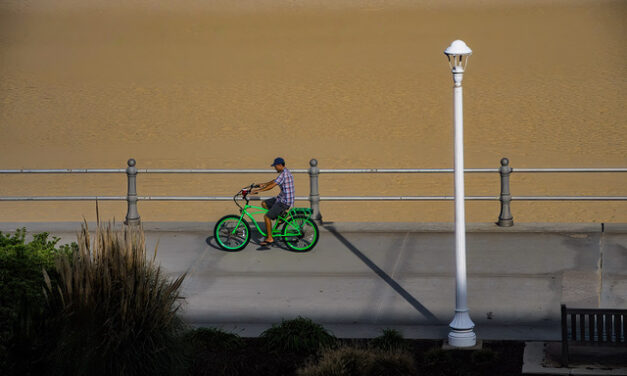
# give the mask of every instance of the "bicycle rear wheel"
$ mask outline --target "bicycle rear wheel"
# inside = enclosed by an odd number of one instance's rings
[[[214,236],[217,243],[222,249],[229,251],[235,251],[243,249],[250,242],[250,230],[247,221],[235,215],[228,215],[221,218],[216,224],[214,228]]]
[[[314,221],[306,217],[302,217],[298,216],[287,222],[283,226],[282,232],[284,236],[284,241],[289,248],[296,251],[307,251],[311,249],[316,245],[319,238],[319,231],[317,226]]]

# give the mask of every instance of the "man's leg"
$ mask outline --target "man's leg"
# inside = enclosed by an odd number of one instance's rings
[[[269,214],[272,207],[276,205],[276,199],[272,198],[262,202],[262,207],[266,209],[269,209],[269,212],[264,215],[264,221],[266,225],[266,237],[265,241],[268,242],[273,242],[272,231],[272,225],[271,218],[267,215]]]
[[[266,226],[267,234],[266,241],[269,242],[273,242],[272,231],[272,223],[270,218],[266,215],[264,215],[264,218]]]

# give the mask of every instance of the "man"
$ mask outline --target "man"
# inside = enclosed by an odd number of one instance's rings
[[[262,206],[269,210],[264,216],[264,220],[266,225],[267,237],[260,245],[265,246],[273,244],[274,240],[272,236],[272,220],[277,218],[279,215],[293,206],[295,193],[292,173],[285,167],[285,162],[283,158],[277,156],[272,165],[279,174],[277,178],[269,182],[260,184],[259,187],[252,190],[252,194],[269,190],[278,185],[281,190],[280,195],[262,202]]]

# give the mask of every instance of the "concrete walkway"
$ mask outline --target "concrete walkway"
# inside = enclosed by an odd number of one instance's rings
[[[252,337],[283,319],[306,316],[322,324],[340,337],[369,337],[378,335],[382,328],[398,328],[407,338],[445,338],[455,305],[454,240],[451,224],[328,224],[324,226],[318,245],[309,253],[295,253],[279,245],[265,249],[252,242],[241,252],[226,252],[218,248],[212,236],[213,224],[191,223],[145,223],[149,254],[158,242],[158,258],[165,270],[173,277],[188,272],[182,291],[186,298],[183,315],[193,325],[217,326]],[[547,341],[560,340],[560,302],[575,307],[627,308],[627,232],[622,225],[606,225],[530,224],[501,229],[491,224],[468,224],[467,244],[469,309],[479,338]],[[1,223],[0,231],[8,232],[24,225],[30,232],[47,231],[67,242],[73,241],[81,225],[65,223],[31,224]]]

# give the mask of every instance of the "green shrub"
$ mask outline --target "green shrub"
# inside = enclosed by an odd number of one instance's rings
[[[217,328],[197,328],[186,333],[184,337],[185,342],[191,343],[195,349],[200,350],[217,352],[222,351],[235,351],[241,349],[244,345],[242,340],[239,335],[233,333],[229,333]]]
[[[350,346],[345,346],[335,349],[328,349],[323,352],[319,360],[304,367],[298,370],[297,374],[300,376],[407,376],[416,374],[416,370],[413,358],[408,352],[402,351],[386,351],[374,349],[363,349]]]
[[[445,376],[453,374],[454,368],[452,352],[438,348],[432,348],[423,354],[423,368],[426,372],[426,374],[436,376]]]
[[[287,352],[305,354],[315,354],[320,348],[334,346],[336,338],[320,325],[307,318],[299,317],[291,320],[284,320],[278,325],[274,325],[269,329],[263,332],[261,336],[265,341],[266,347],[268,350],[276,352]]]
[[[479,366],[483,366],[491,364],[497,361],[498,355],[496,352],[490,349],[480,349],[482,350],[477,350],[472,353],[471,358],[471,362],[475,365]]]
[[[80,375],[105,375],[172,374],[176,366],[182,364],[183,357],[180,343],[183,324],[176,314],[179,308],[179,290],[185,274],[171,282],[157,264],[154,257],[147,259],[143,229],[127,227],[122,231],[116,231],[110,225],[98,227],[93,242],[85,224],[78,236],[78,249],[70,258],[57,258],[56,269],[59,275],[59,283],[55,283],[45,274],[48,317],[46,336],[51,339],[45,361],[47,374]]]
[[[376,349],[391,351],[396,350],[409,350],[409,346],[399,331],[392,329],[384,329],[381,335],[375,338],[370,341],[370,346]]]
[[[56,246],[60,239],[54,236],[50,241],[48,233],[35,234],[32,241],[26,242],[26,228],[16,230],[13,235],[6,235],[0,232],[0,368],[10,373],[21,374],[28,373],[29,366],[34,360],[33,355],[38,353],[40,344],[37,333],[40,320],[45,304],[43,291],[44,277],[42,270],[48,270],[53,279],[57,277],[53,270],[56,257],[62,256],[67,257],[77,248],[77,244]]]
[[[486,349],[477,350],[472,353],[470,359],[473,366],[474,370],[473,374],[477,375],[492,374],[495,372],[492,372],[497,365],[498,361],[498,354],[494,351],[490,349],[484,348]]]

